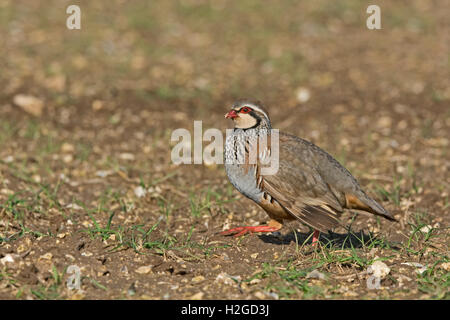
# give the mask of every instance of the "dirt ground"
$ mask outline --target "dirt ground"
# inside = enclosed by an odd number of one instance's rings
[[[24,1],[0,0],[0,241],[0,299],[449,299],[450,67],[450,4],[445,1],[380,1],[382,30],[368,30],[366,7],[374,1],[210,1],[202,0],[164,1]],[[265,224],[267,214],[231,187],[222,165],[174,165],[171,160],[171,133],[178,128],[187,128],[192,134],[194,120],[202,120],[203,130],[216,127],[224,132],[233,125],[223,117],[235,99],[245,97],[262,100],[269,110],[274,127],[312,141],[333,155],[354,174],[366,191],[381,202],[400,221],[396,223],[346,211],[342,219],[346,226],[321,235],[319,248],[311,247],[311,230],[296,222],[285,226],[281,233],[227,237],[217,234],[228,227]],[[77,3],[82,11],[80,31],[66,29],[66,7]],[[79,271],[80,289],[69,289],[67,282],[76,278]],[[374,265],[381,266],[380,278],[374,278]]]

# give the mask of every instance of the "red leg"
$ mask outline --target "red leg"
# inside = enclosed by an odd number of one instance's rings
[[[319,241],[320,232],[319,230],[315,230],[313,234],[312,245],[312,246],[316,246]]]
[[[243,235],[247,233],[262,232],[272,232],[277,231],[281,228],[277,227],[267,226],[245,226],[243,227],[239,227],[227,230],[220,233],[222,235],[230,235],[234,234],[234,237],[237,237]]]

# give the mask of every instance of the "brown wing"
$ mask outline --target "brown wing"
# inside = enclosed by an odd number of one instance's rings
[[[343,210],[343,204],[325,181],[317,169],[316,161],[314,153],[310,148],[299,146],[297,141],[290,136],[280,135],[279,160],[279,168],[277,173],[273,175],[263,175],[261,185],[263,190],[267,192],[283,206],[289,213],[302,222],[314,228],[323,232],[331,229],[339,224],[339,217]]]

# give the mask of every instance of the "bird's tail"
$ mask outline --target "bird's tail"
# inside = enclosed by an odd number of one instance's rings
[[[397,221],[390,212],[389,212],[381,205],[376,201],[370,197],[361,190],[356,195],[350,194],[346,194],[347,207],[351,209],[357,209],[367,211],[376,215],[381,216],[389,220],[393,221]]]

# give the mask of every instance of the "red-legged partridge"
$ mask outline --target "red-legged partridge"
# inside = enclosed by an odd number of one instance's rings
[[[267,162],[261,161],[261,157],[275,156],[273,142],[271,138],[273,134],[269,116],[260,103],[246,100],[240,100],[234,104],[232,109],[224,116],[233,120],[234,128],[231,134],[227,135],[225,147],[225,166],[227,175],[230,181],[236,189],[262,207],[271,218],[268,225],[240,227],[221,232],[225,235],[230,234],[241,235],[250,232],[272,232],[281,229],[283,221],[296,219],[314,229],[313,244],[318,241],[319,232],[326,232],[339,225],[339,217],[345,208],[362,210],[395,221],[391,214],[364,192],[356,180],[349,171],[330,155],[312,143],[298,137],[280,132],[277,146],[279,155],[278,169],[275,174],[264,174],[263,169]],[[252,150],[256,150],[256,156],[251,154]]]

